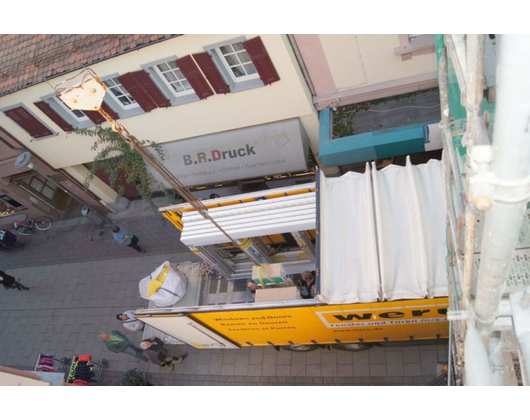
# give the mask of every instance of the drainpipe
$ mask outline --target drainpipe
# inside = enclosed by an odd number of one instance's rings
[[[486,214],[481,251],[481,264],[479,269],[475,309],[478,330],[485,341],[489,340],[503,292],[508,268],[512,258],[525,213],[530,171],[530,35],[504,35],[500,37],[497,70],[497,101],[492,151],[491,178],[495,186],[492,204]]]

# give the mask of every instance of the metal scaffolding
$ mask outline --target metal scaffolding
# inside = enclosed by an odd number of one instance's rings
[[[444,147],[448,201],[448,274],[449,278],[451,335],[450,355],[452,368],[449,384],[464,385],[499,385],[528,384],[530,363],[525,361],[524,354],[530,354],[530,308],[530,254],[528,202],[530,195],[530,36],[515,35],[498,37],[479,35],[446,35],[438,39],[439,78],[442,114],[441,128]]]

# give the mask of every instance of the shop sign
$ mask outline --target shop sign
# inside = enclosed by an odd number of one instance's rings
[[[192,186],[210,184],[306,170],[309,140],[300,122],[296,119],[284,121],[236,130],[185,140],[162,144],[161,147],[165,156],[164,164],[185,186]],[[153,173],[157,179],[162,180],[157,174]]]

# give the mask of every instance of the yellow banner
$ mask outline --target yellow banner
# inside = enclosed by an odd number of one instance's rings
[[[322,306],[214,312],[190,314],[192,317],[225,337],[242,346],[257,345],[270,345],[308,344],[315,343],[322,344],[342,342],[372,342],[395,341],[443,338],[448,338],[448,323],[446,317],[448,298],[431,299],[342,305],[326,305]]]

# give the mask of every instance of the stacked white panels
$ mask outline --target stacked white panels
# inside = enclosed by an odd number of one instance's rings
[[[237,204],[214,208],[208,210],[211,217],[234,239],[240,239],[316,229],[316,200],[314,192],[301,194],[281,197],[277,198]],[[183,228],[181,240],[185,245],[195,247],[229,242],[226,236],[208,220],[204,219],[197,211],[183,213]]]
[[[445,219],[446,205],[443,163],[432,159],[425,165],[412,166],[408,160],[406,167],[390,166],[378,172],[375,167],[362,174],[347,174],[339,178],[322,178],[320,186],[321,196],[321,299],[331,303],[371,302],[378,300],[418,299],[436,296],[447,296],[446,247],[446,223]],[[334,194],[338,184],[344,194]],[[364,176],[364,183],[358,180]],[[341,260],[340,269],[336,268]],[[346,197],[353,196],[354,200]]]

